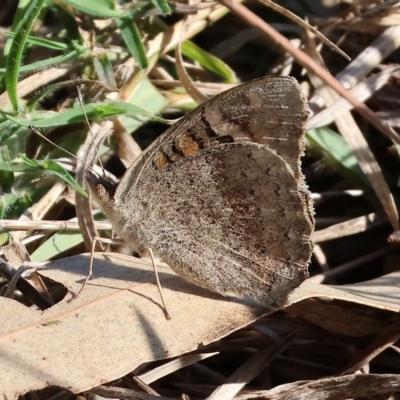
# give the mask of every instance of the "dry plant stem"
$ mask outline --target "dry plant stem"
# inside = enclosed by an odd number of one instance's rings
[[[135,376],[132,377],[132,378],[135,383],[142,389],[147,393],[150,394],[157,396],[160,396],[159,393],[158,393],[147,384],[140,379],[139,377]]]
[[[214,352],[212,353],[200,354],[184,355],[172,361],[162,365],[154,369],[143,374],[137,376],[140,380],[146,384],[150,384],[174,372],[208,358],[213,356],[219,354],[219,352]]]
[[[386,216],[382,213],[372,213],[367,215],[359,217],[343,222],[334,225],[324,229],[314,232],[312,238],[315,243],[320,243],[326,241],[344,237],[367,231],[368,230],[382,225],[387,222]]]
[[[340,375],[345,375],[353,373],[360,369],[369,362],[382,352],[400,339],[400,322],[398,321],[386,329],[365,349],[348,365]]]
[[[119,157],[124,166],[128,169],[133,162],[138,158],[142,151],[137,143],[129,133],[125,129],[117,117],[114,121],[114,130],[113,134],[117,142],[118,154]]]
[[[286,9],[287,8],[282,7],[270,0],[258,0],[263,4],[271,8],[292,20],[305,29],[310,31],[324,43],[329,47],[338,53],[349,61],[351,60],[349,56],[345,53],[318,30],[299,17],[295,14]]]
[[[316,244],[314,245],[313,254],[321,269],[325,272],[330,270],[325,254],[321,248],[318,244]]]
[[[351,89],[351,93],[360,101],[364,102],[385,85],[393,75],[400,67],[393,67],[372,75],[364,79],[357,85]],[[336,117],[342,114],[346,111],[351,111],[353,108],[349,102],[340,96],[339,98],[335,100],[333,104],[312,116],[308,122],[307,129],[317,128],[328,125],[333,122]],[[310,102],[311,109],[315,104],[316,106],[318,100],[323,101],[320,95],[316,95]]]
[[[24,273],[30,270],[35,272],[36,268],[35,267],[31,267],[26,265],[21,265],[18,269],[14,274],[8,284],[8,286],[4,294],[4,297],[6,297],[14,299],[16,284],[19,278],[21,278]]]
[[[77,294],[70,299],[72,300],[80,296],[80,295],[84,289],[88,281],[92,278],[93,274],[93,264],[94,254],[96,246],[96,242],[98,241],[98,238],[94,236],[91,248],[89,265],[87,277],[86,276],[85,280]]]
[[[189,24],[190,20],[190,16],[185,18],[185,21],[182,27],[182,33],[179,38],[177,46],[175,50],[176,66],[178,75],[181,82],[187,92],[193,100],[200,104],[207,100],[208,100],[208,96],[204,95],[195,85],[192,81],[183,64],[183,61],[181,53],[181,44],[182,36],[186,28]]]
[[[149,248],[148,250],[151,258],[155,276],[156,282],[160,295],[164,312],[165,316],[167,320],[170,320],[171,318],[168,312],[167,306],[166,306],[162,291],[162,289],[158,273],[156,263],[152,249]]]
[[[45,230],[49,231],[68,230],[80,230],[78,222],[69,221],[47,220],[32,221],[26,220],[21,221],[19,220],[8,220],[0,220],[0,228],[3,228],[19,230]],[[112,230],[112,224],[107,221],[95,221],[95,226],[97,230]]]
[[[374,259],[379,258],[394,251],[397,248],[394,246],[388,246],[370,253],[338,266],[333,269],[314,276],[308,279],[308,281],[316,283],[322,283],[326,284],[328,283],[332,283],[332,280],[344,273],[349,271]]]
[[[78,161],[76,175],[76,180],[81,186],[86,187],[85,172],[87,165],[93,165],[96,158],[96,152],[94,147],[98,147],[105,137],[109,135],[113,125],[111,121],[107,121],[100,124],[96,124],[92,129],[95,139],[94,143],[92,138],[88,136],[78,157]],[[82,196],[78,193],[76,193],[76,212],[80,229],[87,249],[91,249],[94,236],[99,236],[95,227],[92,215],[90,203],[89,199]],[[102,246],[97,242],[96,250],[101,251],[103,250]]]
[[[244,6],[235,0],[219,0],[219,2],[229,8],[232,12],[252,26],[258,29],[263,33],[274,40],[278,46],[282,47],[286,51],[293,55],[294,59],[307,70],[315,74],[342,96],[348,100],[354,107],[357,112],[388,137],[397,143],[400,143],[400,136],[378,118],[365,104],[361,103],[353,96],[327,71],[315,62],[312,58],[302,51],[293,47],[288,39],[283,36],[264,21]]]
[[[345,376],[320,379],[313,381],[296,382],[279,386],[267,391],[257,393],[257,398],[271,399],[276,400],[311,399],[314,400],[339,400],[355,398],[371,398],[371,396],[375,396],[397,392],[400,384],[400,375],[396,374],[355,374]]]

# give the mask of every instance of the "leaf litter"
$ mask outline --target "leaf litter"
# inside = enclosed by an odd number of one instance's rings
[[[315,258],[310,270],[312,277],[293,292],[285,309],[273,314],[253,304],[222,298],[192,285],[178,277],[167,267],[159,267],[164,294],[172,316],[172,321],[165,321],[150,262],[112,253],[95,256],[94,278],[79,298],[69,302],[85,278],[89,258],[82,255],[67,257],[54,250],[60,259],[49,263],[38,271],[53,297],[58,286],[58,299],[54,306],[41,312],[17,291],[16,300],[0,298],[3,319],[0,325],[1,337],[0,386],[3,396],[12,399],[35,389],[35,396],[43,399],[61,395],[66,398],[85,391],[110,398],[177,398],[184,394],[192,398],[334,399],[371,397],[388,398],[399,391],[399,336],[400,278],[396,243],[398,220],[395,202],[398,177],[399,134],[375,123],[390,140],[358,117],[348,120],[353,103],[336,96],[329,100],[321,94],[327,83],[314,80],[319,70],[311,64],[304,65],[308,73],[301,77],[292,61],[300,53],[288,51],[273,67],[265,66],[266,73],[287,71],[296,76],[310,92],[310,106],[313,111],[312,123],[326,139],[324,147],[310,141],[303,168],[311,189],[319,194],[316,204],[318,230],[315,236],[322,257]],[[358,3],[350,1],[319,13],[322,2],[308,2],[315,13],[310,13],[308,21],[354,59],[349,64],[321,47],[310,34],[303,50],[312,54],[315,65],[319,54],[327,67],[358,101],[366,102],[376,112],[368,121],[381,117],[386,124],[398,127],[395,102],[398,97],[397,73],[399,39],[398,10],[394,1]],[[248,72],[260,64],[260,54],[269,50],[264,44],[254,53],[247,50],[264,36],[258,31],[251,35],[240,26],[222,42],[208,24],[212,21],[225,29],[232,24],[218,21],[228,10],[218,5],[209,8],[199,7],[182,41],[196,36],[200,32],[213,38],[226,54],[219,64],[220,71],[230,76],[230,81],[253,78]],[[174,60],[167,54],[179,44],[183,23],[180,19],[152,37],[145,36],[149,78],[163,89],[159,91],[151,85],[153,105],[160,104],[159,110],[149,110],[152,101],[136,104],[151,113],[158,113],[168,98],[168,110],[176,113],[191,104],[189,96],[174,89],[178,80],[165,65]],[[10,83],[11,102],[5,91],[0,94],[1,110],[9,110],[18,95],[27,96],[58,79],[73,79],[73,63],[35,73],[29,78]],[[120,100],[129,102],[145,75],[142,70],[130,81],[124,79],[136,65],[130,57],[118,65],[115,82],[120,89]],[[55,219],[71,204],[60,194],[39,204],[43,209],[30,207],[35,220]],[[195,86],[202,88],[215,79],[196,60],[213,51],[207,47],[200,57],[179,61],[179,68],[187,68]],[[11,249],[5,249],[16,269],[26,258],[22,244],[31,232],[16,228]],[[327,162],[333,144],[321,124],[328,124],[349,142],[349,152]],[[346,172],[346,154],[356,155],[370,179],[369,185]],[[121,147],[132,146],[122,129],[130,133],[141,125],[119,117],[115,125]],[[94,91],[88,87],[86,104],[93,103],[93,96],[104,101],[109,94],[105,87]],[[24,140],[11,139],[1,146],[9,146],[13,154],[22,153]],[[70,21],[69,35],[80,35],[71,28],[86,11],[73,1],[78,18]],[[76,206],[81,219],[91,215],[89,204]],[[131,149],[116,149],[123,159],[138,152],[134,143]],[[142,15],[159,15],[165,4],[157,4]],[[16,177],[14,191],[24,190],[23,181]],[[361,147],[361,136],[354,140],[355,129],[360,129],[366,140]],[[40,248],[41,243],[27,245],[30,253]],[[348,192],[360,188],[362,196],[352,197]],[[71,247],[68,254],[79,254],[83,248]],[[283,21],[298,34],[297,25]],[[114,124],[107,120],[105,131],[112,129]],[[90,54],[89,48],[71,54]],[[87,244],[97,233],[93,230],[88,235]],[[295,7],[291,11],[298,15],[305,11]],[[42,290],[39,280],[31,290]],[[256,26],[251,14],[246,23]],[[237,17],[228,16],[226,21],[238,21]],[[272,33],[273,40],[279,41],[279,34]],[[244,58],[251,68],[242,68]],[[32,182],[49,183],[36,177]],[[114,144],[107,143],[110,155]],[[103,68],[110,68],[109,57]],[[387,245],[389,234],[394,243]],[[317,263],[324,258],[324,266]]]

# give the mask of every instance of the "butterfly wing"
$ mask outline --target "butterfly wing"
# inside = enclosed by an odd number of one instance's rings
[[[145,179],[138,190],[128,192],[126,200],[135,211],[128,218],[136,220],[139,240],[147,247],[157,250],[161,257],[180,275],[197,284],[223,294],[247,295],[271,308],[278,308],[284,305],[288,293],[307,277],[307,267],[312,249],[310,237],[314,225],[303,215],[308,214],[308,203],[303,199],[308,194],[299,192],[293,172],[279,155],[262,145],[249,143],[233,143],[214,146],[171,164],[154,174],[151,181]],[[147,198],[145,205],[138,199]]]
[[[310,237],[313,227],[312,207],[300,168],[300,157],[303,151],[303,139],[307,117],[307,106],[298,84],[292,77],[267,77],[248,82],[216,96],[189,113],[144,151],[137,161],[129,168],[117,186],[92,173],[88,173],[88,182],[118,234],[129,244],[140,253],[147,248],[155,249],[176,272],[195,283],[223,294],[234,293],[249,296],[272,308],[277,308],[284,304],[287,294],[305,279],[311,251]]]
[[[159,169],[206,148],[223,143],[243,143],[250,142],[264,144],[281,156],[289,165],[296,178],[301,178],[300,163],[300,158],[304,150],[304,137],[307,118],[307,103],[299,85],[294,78],[288,77],[272,76],[254,80],[228,90],[212,98],[193,110],[171,127],[148,147],[127,171],[121,181],[115,195],[121,199],[130,190],[143,179],[148,179],[148,175],[152,169]]]

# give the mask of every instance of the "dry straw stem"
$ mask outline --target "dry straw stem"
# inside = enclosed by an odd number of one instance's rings
[[[184,66],[181,51],[181,47],[182,35],[180,35],[177,46],[175,50],[176,66],[177,72],[180,80],[187,93],[188,93],[193,100],[200,104],[208,99],[208,96],[204,95],[196,86],[192,81]],[[185,18],[185,22],[182,28],[182,33],[185,31],[187,26],[189,26],[190,16]]]
[[[208,358],[213,356],[219,354],[218,352],[210,352],[212,353],[200,354],[194,354],[181,356],[171,361],[153,369],[143,374],[137,375],[138,379],[148,385],[156,381],[161,378],[181,369]]]
[[[239,367],[226,381],[226,382],[211,394],[208,398],[210,400],[227,400],[231,399],[248,383],[260,374],[261,371],[276,357],[290,346],[293,342],[299,330],[290,333],[267,348],[256,353]]]
[[[346,263],[337,266],[333,269],[327,270],[320,274],[315,275],[308,279],[308,281],[317,283],[323,283],[328,284],[336,281],[334,280],[339,277],[345,273],[350,271],[366,263],[383,257],[397,250],[392,246],[387,246],[372,252],[365,254]]]
[[[25,220],[5,220],[0,220],[0,228],[3,228],[19,230],[43,230],[48,231],[67,230],[75,231],[80,229],[78,222],[73,221],[43,220],[37,220],[33,221]],[[112,230],[112,224],[107,221],[96,221],[95,226],[97,230]]]
[[[92,166],[97,158],[97,149],[106,137],[112,132],[113,122],[109,121],[106,121],[99,124],[95,124],[92,128],[93,136],[88,135],[82,148],[78,155],[78,162],[76,172],[76,179],[79,185],[85,188],[87,186],[85,176],[87,165]],[[87,249],[91,249],[94,238],[95,237],[99,236],[95,226],[92,214],[91,206],[89,198],[81,196],[77,191],[75,196],[76,214],[85,245]],[[96,251],[104,251],[104,248],[98,240],[95,246]]]
[[[348,220],[344,222],[336,224],[324,229],[314,232],[313,236],[313,240],[315,243],[319,243],[330,240],[336,239],[347,236],[352,235],[363,232],[381,225],[387,222],[387,219],[384,214],[371,213],[363,216]]]

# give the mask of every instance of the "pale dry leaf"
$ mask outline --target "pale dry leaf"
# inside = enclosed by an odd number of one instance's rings
[[[14,399],[30,390],[37,390],[52,384],[78,393],[125,375],[144,362],[177,356],[195,349],[201,344],[206,344],[225,336],[235,330],[247,325],[269,311],[263,308],[229,300],[193,285],[178,277],[167,267],[158,268],[163,288],[163,293],[173,320],[167,321],[159,304],[159,294],[154,283],[154,273],[151,263],[118,254],[108,253],[96,256],[94,267],[95,280],[90,280],[80,297],[69,303],[70,293],[59,303],[44,312],[33,310],[9,299],[0,298],[2,317],[5,322],[0,328],[0,355],[2,362],[0,366],[0,388],[5,398]],[[61,282],[74,293],[78,291],[85,276],[89,260],[88,256],[76,256],[50,263],[41,274],[55,281]]]
[[[291,293],[288,303],[293,304],[307,298],[318,297],[340,300],[368,306],[383,310],[391,311],[396,313],[400,311],[400,293],[399,289],[400,283],[400,270],[390,274],[384,275],[373,280],[346,285],[325,285],[314,282],[310,279],[306,281]]]

